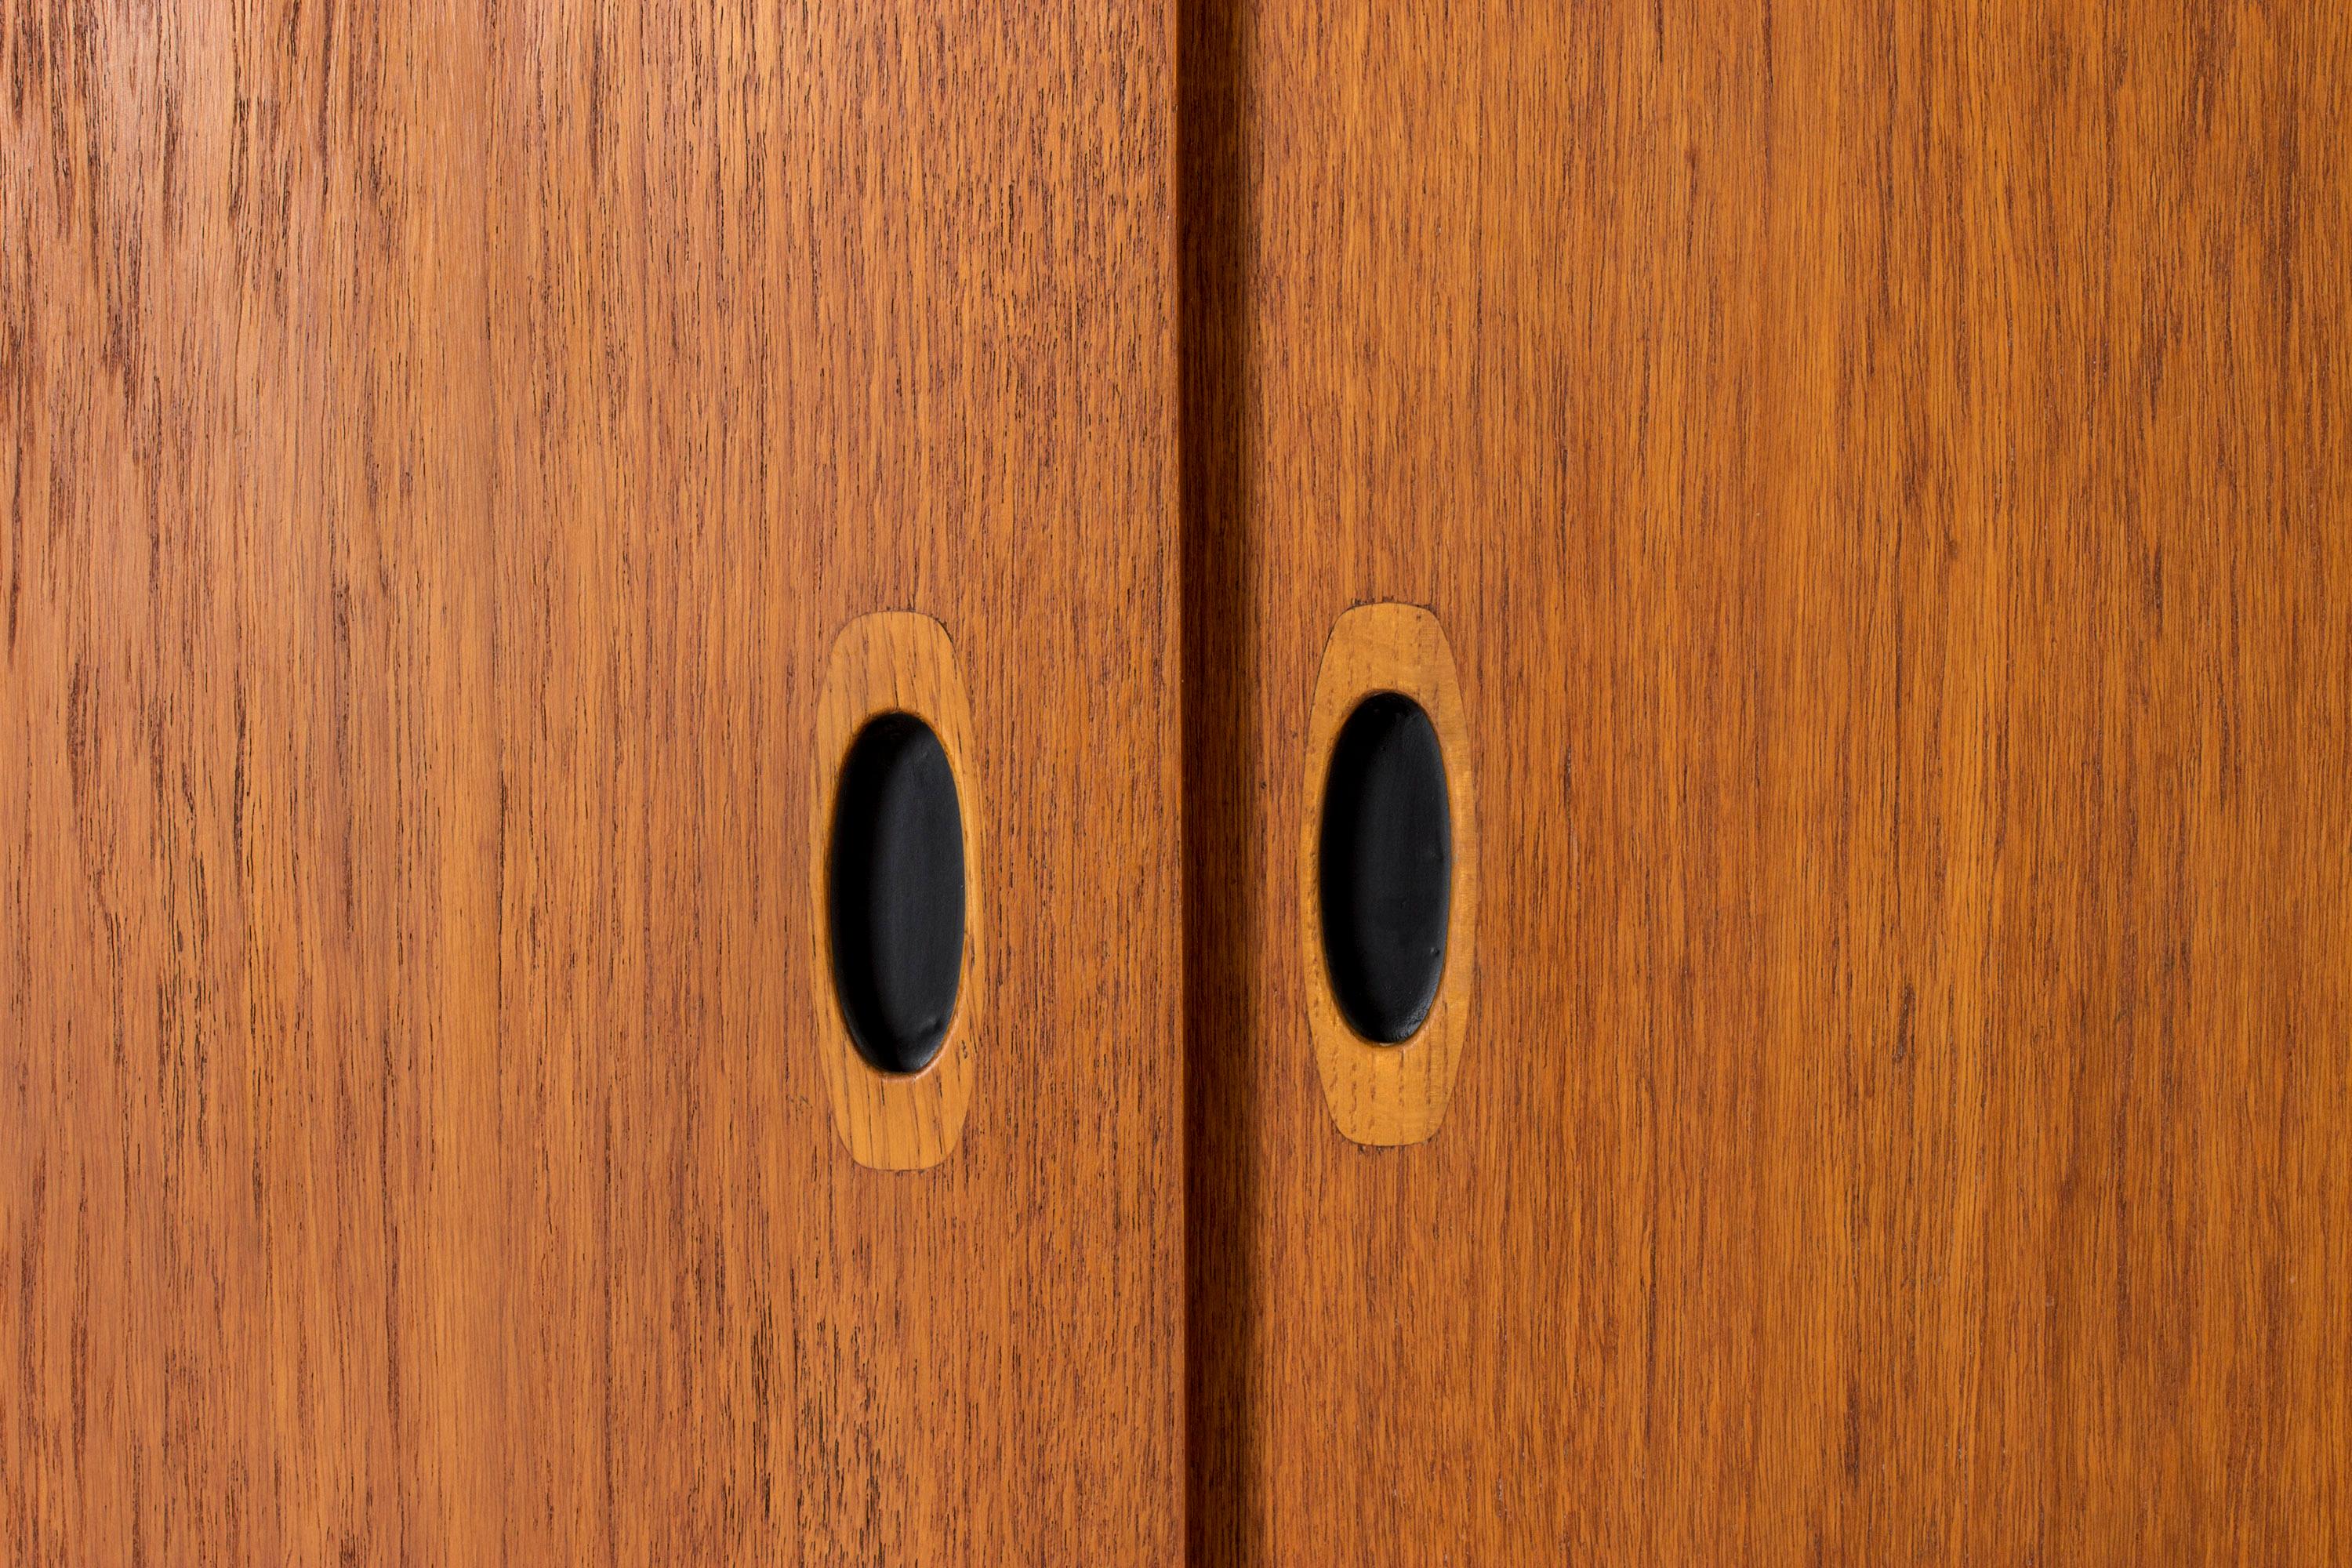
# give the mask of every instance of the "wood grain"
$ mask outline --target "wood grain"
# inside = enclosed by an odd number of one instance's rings
[[[1179,873],[1157,846],[1178,813],[1171,37],[1164,8],[915,2],[692,9],[619,4],[394,8],[264,4],[10,5],[0,36],[0,1558],[11,1563],[1160,1562],[1181,1551]],[[892,606],[932,615],[956,640],[976,727],[991,975],[1024,999],[1024,1030],[992,1055],[954,1159],[913,1177],[861,1170],[836,1142],[810,1026],[809,745],[829,639],[854,615]],[[1056,911],[1049,942],[1010,911]]]
[[[870,1169],[895,1171],[924,1170],[950,1156],[961,1136],[973,1090],[976,1056],[1010,1021],[992,1018],[985,960],[989,910],[973,890],[985,886],[982,815],[968,698],[950,637],[936,620],[910,611],[877,611],[853,619],[834,640],[824,686],[817,697],[810,788],[809,900],[803,916],[811,938],[809,1020],[836,1131],[852,1158]],[[963,931],[953,1016],[937,1053],[919,1073],[885,1073],[866,1061],[851,1037],[834,979],[828,862],[844,765],[862,729],[878,714],[905,711],[925,721],[940,743],[961,805],[961,849],[965,869]]]
[[[1197,7],[1184,27],[1188,864],[1228,929],[1192,908],[1191,1490],[1196,1561],[1225,1563],[2339,1563],[2352,1548],[2352,12],[2317,5],[1795,5],[1271,0]],[[1483,879],[1478,999],[1444,1130],[1412,1149],[1365,1151],[1329,1126],[1306,1034],[1301,894],[1286,868],[1313,795],[1302,743],[1322,637],[1344,606],[1374,598],[1429,604],[1450,633],[1479,759]]]
[[[1475,1001],[1477,904],[1480,876],[1475,745],[1466,728],[1455,668],[1443,627],[1425,607],[1382,602],[1351,606],[1337,619],[1321,653],[1307,727],[1302,770],[1310,798],[1298,815],[1297,890],[1305,1014],[1318,1075],[1335,1126],[1357,1143],[1387,1147],[1414,1144],[1434,1135],[1444,1120],[1460,1064],[1461,1047]],[[1386,690],[1413,698],[1433,724],[1444,759],[1451,832],[1452,868],[1444,970],[1431,1012],[1411,1039],[1378,1045],[1359,1036],[1345,1018],[1328,978],[1320,914],[1322,794],[1334,745],[1344,723],[1364,698]]]
[[[0,1552],[13,1562],[1166,1562],[1840,1561],[2330,1563],[2352,1556],[2352,458],[2345,423],[2352,21],[2325,5],[1377,5],[1355,0],[1065,9],[905,1],[717,13],[545,2],[416,16],[285,4],[17,6],[0,28]],[[913,1178],[861,1170],[836,1146],[809,1029],[807,736],[833,628],[893,605],[935,616],[962,651],[986,791],[990,972],[1028,1005],[950,1162]],[[1374,1152],[1330,1127],[1306,1036],[1298,844],[1317,650],[1347,605],[1425,602],[1454,634],[1485,835],[1479,1000],[1443,1135]]]

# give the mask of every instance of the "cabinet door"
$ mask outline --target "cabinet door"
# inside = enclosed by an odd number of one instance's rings
[[[5,28],[0,484],[0,1554],[11,1562],[1157,1562],[1181,1550],[1179,884],[1160,837],[1177,816],[1171,38],[1162,7],[1114,3],[1060,14],[909,2],[699,9],[512,5],[421,20],[364,6],[27,7]],[[816,938],[820,697],[843,628],[874,611],[919,612],[950,645],[970,716],[961,749],[975,951],[968,1109],[947,1157],[908,1173],[857,1163],[838,1131],[823,1056],[833,994]]]
[[[1197,609],[1187,713],[1243,741],[1198,750],[1192,864],[1232,921],[1202,947],[1209,1012],[1192,1080],[1194,1522],[1205,1562],[2324,1562],[2352,1554],[2352,1322],[2346,1315],[2352,1008],[2352,518],[2347,518],[2348,33],[2341,8],[1528,5],[1281,1],[1195,15],[1188,95]],[[1369,1147],[1342,1133],[1315,1029],[1323,986],[1307,854],[1327,762],[1308,738],[1342,613],[1375,601],[1425,606],[1451,648],[1467,736],[1447,765],[1475,798],[1475,952],[1450,1101],[1426,1142]]]

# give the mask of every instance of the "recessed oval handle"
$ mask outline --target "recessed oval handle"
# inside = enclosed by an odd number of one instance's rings
[[[928,1067],[947,1037],[956,1005],[965,935],[965,874],[962,817],[953,773],[939,737],[925,721],[903,711],[877,716],[858,732],[845,760],[838,784],[828,863],[828,911],[835,985],[853,1042],[868,1063],[883,1072],[910,1074]]]
[[[1452,823],[1443,748],[1426,710],[1402,692],[1381,691],[1365,698],[1349,712],[1334,742],[1326,776],[1318,847],[1318,884],[1325,958],[1334,994],[1349,1026],[1366,1040],[1391,1046],[1412,1038],[1429,1016],[1444,973],[1453,861]]]

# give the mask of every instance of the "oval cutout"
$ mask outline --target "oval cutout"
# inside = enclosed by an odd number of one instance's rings
[[[940,739],[923,721],[903,711],[879,715],[859,731],[844,762],[837,789],[828,865],[828,912],[835,991],[854,1044],[868,1063],[885,1073],[912,1074],[929,1065],[948,1034],[957,999],[965,932],[965,871],[961,812],[954,775]]]
[[[1452,821],[1443,749],[1430,718],[1419,703],[1397,691],[1381,691],[1365,698],[1349,713],[1334,742],[1326,776],[1318,847],[1318,882],[1324,954],[1334,995],[1349,1027],[1368,1041],[1392,1046],[1412,1038],[1429,1016],[1444,977],[1450,911],[1453,852]]]

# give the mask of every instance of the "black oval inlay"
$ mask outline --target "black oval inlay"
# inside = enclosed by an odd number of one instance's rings
[[[866,723],[850,747],[838,784],[828,863],[831,944],[835,987],[853,1039],[864,1058],[879,1070],[899,1073],[918,1072],[934,1058],[949,1030],[957,997],[965,925],[965,878],[960,804],[952,773],[936,733],[912,715],[892,712]]]
[[[1381,1045],[1402,1043],[1419,1029],[1433,1004],[1443,977],[1450,910],[1452,845],[1450,807],[1442,747],[1426,712],[1409,697],[1386,691],[1361,700],[1339,729],[1325,783],[1319,845],[1319,891],[1325,954],[1333,990],[1349,1024],[1360,1035]]]

